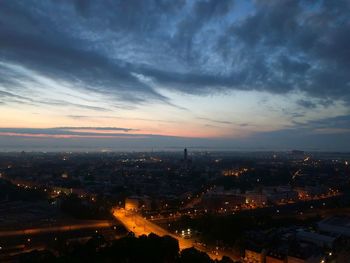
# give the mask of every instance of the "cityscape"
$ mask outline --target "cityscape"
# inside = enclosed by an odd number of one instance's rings
[[[0,263],[114,262],[134,263],[350,263],[350,2],[346,0],[268,0],[75,0],[63,1],[5,0],[0,2]]]
[[[25,153],[4,153],[0,155],[1,199],[1,257],[5,260],[27,258],[33,260],[61,257],[62,253],[71,260],[75,260],[77,256],[74,251],[87,242],[96,250],[96,254],[88,256],[103,260],[104,254],[118,240],[154,235],[158,238],[165,236],[178,241],[175,252],[181,251],[181,259],[185,251],[198,254],[192,256],[204,261],[217,260],[221,262],[286,262],[336,262],[349,257],[350,245],[350,220],[348,216],[350,203],[349,189],[350,185],[350,153],[339,153],[305,152],[298,150],[286,152],[204,152],[185,149],[181,152],[109,153]],[[117,260],[138,260],[131,254]],[[171,254],[175,259],[178,254]]]

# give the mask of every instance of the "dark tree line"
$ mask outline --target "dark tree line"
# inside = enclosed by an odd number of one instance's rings
[[[93,202],[84,201],[74,194],[63,197],[61,201],[61,210],[65,213],[73,217],[80,219],[108,219],[112,218],[110,211],[111,206],[102,200],[98,199],[97,201]]]
[[[40,190],[30,188],[20,187],[17,186],[8,181],[0,179],[0,200],[19,201],[37,201],[46,200],[48,195],[44,192]]]
[[[161,263],[212,263],[216,262],[225,263],[233,263],[232,260],[226,257],[219,261],[211,260],[207,254],[199,251],[194,248],[190,248],[180,251],[177,240],[169,236],[160,237],[154,234],[150,234],[137,238],[132,235],[113,241],[111,244],[107,244],[102,236],[96,236],[90,239],[87,243],[77,245],[64,254],[57,257],[48,251],[40,252],[37,251],[22,255],[20,259],[21,263],[43,262],[64,263],[96,262],[109,263],[115,262],[122,263],[140,263],[144,262]]]

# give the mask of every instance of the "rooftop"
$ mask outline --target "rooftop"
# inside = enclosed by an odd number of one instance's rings
[[[329,224],[329,225],[345,227],[350,228],[350,217],[342,216],[337,216],[335,217],[326,218],[319,223],[323,224]]]

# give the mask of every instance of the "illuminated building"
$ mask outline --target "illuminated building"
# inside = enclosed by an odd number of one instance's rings
[[[247,205],[258,206],[265,206],[267,203],[267,197],[265,194],[252,191],[248,191],[245,195],[245,202]]]
[[[140,206],[140,201],[138,197],[129,197],[125,199],[125,210],[132,211],[138,211],[138,210]]]
[[[256,249],[248,248],[250,249],[245,249],[245,253],[244,262],[249,263],[263,263],[265,259],[265,250],[260,249]]]
[[[132,196],[131,197],[127,197],[125,200],[125,210],[131,211],[148,210],[151,208],[151,202],[149,198],[148,197]]]

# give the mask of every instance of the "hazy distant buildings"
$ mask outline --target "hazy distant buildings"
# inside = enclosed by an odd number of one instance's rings
[[[301,156],[305,154],[305,152],[301,150],[292,150],[292,154],[294,155]]]
[[[267,196],[268,200],[272,203],[276,204],[297,201],[299,196],[298,197],[298,192],[292,189],[291,186],[285,185],[281,185],[283,186],[271,187],[265,187],[263,191]]]
[[[313,232],[307,231],[302,230],[302,231],[297,232],[296,236],[298,240],[314,244],[320,247],[325,247],[332,248],[336,238],[321,234]]]
[[[318,228],[319,226],[320,231],[326,232],[335,235],[343,235],[349,237],[350,237],[350,218],[348,217],[331,217],[323,220],[318,223]]]

